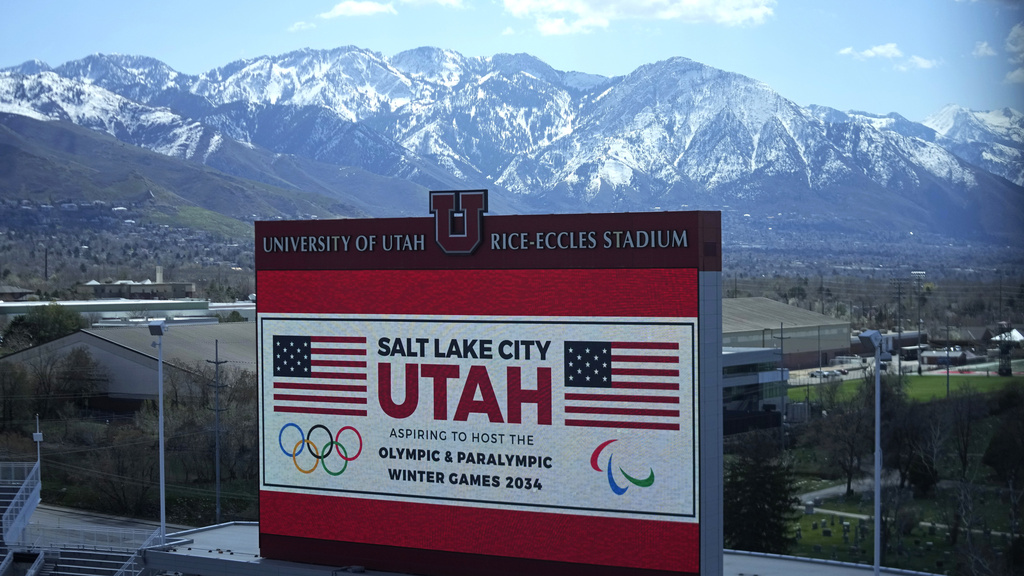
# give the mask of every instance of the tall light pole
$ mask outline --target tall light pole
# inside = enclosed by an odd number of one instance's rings
[[[162,337],[168,329],[164,320],[154,320],[149,323],[150,334],[158,337],[156,344],[158,352],[158,434],[160,513],[160,544],[166,544],[166,505],[165,482],[165,453],[164,430],[164,407]]]
[[[878,330],[869,330],[861,333],[859,337],[863,345],[873,347],[875,354],[875,442],[874,465],[874,575],[878,576],[880,572],[881,534],[881,470],[882,462],[881,439],[881,428],[880,423],[881,417],[880,370],[882,337]]]
[[[946,346],[946,383],[947,399],[950,394],[950,357],[949,353],[950,349],[950,334],[949,317],[947,313],[946,333],[947,331]]]
[[[911,271],[911,275],[914,277],[916,290],[915,292],[917,303],[917,315],[918,319],[917,326],[917,349],[918,373],[921,374],[922,359],[921,340],[922,325],[921,308],[921,282],[926,275],[926,271]]]
[[[897,290],[897,330],[898,336],[897,353],[902,349],[902,296],[903,278],[894,278],[889,281]],[[899,353],[897,359],[899,377],[902,378],[902,353]]]

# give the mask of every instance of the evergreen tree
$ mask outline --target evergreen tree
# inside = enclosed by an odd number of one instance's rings
[[[777,445],[775,438],[762,432],[752,434],[742,445],[738,453],[726,462],[724,478],[724,535],[726,547],[748,551],[786,554],[795,542],[792,532],[794,524],[799,517],[797,491],[791,464]]]
[[[27,313],[12,320],[5,330],[4,337],[5,345],[15,349],[19,349],[48,342],[70,334],[88,325],[84,317],[80,313],[52,301],[49,305],[34,307]]]

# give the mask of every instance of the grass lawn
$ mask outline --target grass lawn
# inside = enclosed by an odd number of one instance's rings
[[[973,501],[973,513],[979,518],[984,519],[984,525],[991,530],[999,532],[1010,531],[1010,520],[1008,512],[1008,502],[1003,501],[1005,496],[1000,489],[989,486],[979,486],[977,495]],[[951,503],[955,498],[954,488],[938,488],[933,496],[914,500],[903,504],[902,508],[916,510],[922,522],[940,524],[946,522],[951,513]],[[859,492],[850,497],[838,496],[824,499],[820,508],[850,513],[869,515],[873,514],[873,492]]]
[[[951,392],[955,391],[963,385],[969,385],[976,391],[983,394],[999,391],[1012,385],[1024,385],[1024,377],[1017,376],[1009,377],[1001,377],[994,374],[990,376],[978,375],[965,375],[951,371],[949,377],[949,388]],[[919,376],[909,376],[907,390],[909,399],[924,402],[946,397],[946,381],[945,372]]]
[[[874,551],[873,542],[874,534],[872,520],[864,520],[862,529],[860,520],[831,514],[817,512],[810,515],[802,515],[799,520],[800,538],[792,550],[791,555],[856,563],[872,564]],[[940,530],[930,533],[930,528],[919,526],[903,537],[902,547],[892,544],[890,553],[883,559],[882,566],[942,574],[950,569],[952,562],[952,549],[946,542],[944,534]],[[849,532],[846,540],[844,540],[843,522],[849,522]],[[827,530],[832,534],[826,537]]]
[[[914,401],[925,402],[946,397],[946,384],[945,371],[921,376],[913,375],[906,376],[906,387],[908,398]],[[1024,377],[1019,376],[1007,377],[976,375],[966,375],[951,371],[949,379],[950,390],[955,391],[965,384],[969,385],[976,391],[983,394],[998,391],[1012,385],[1024,385]],[[793,402],[803,402],[808,392],[813,403],[821,396],[817,384],[808,387],[798,385],[788,388],[789,399]],[[854,396],[862,381],[857,379],[844,381],[839,385],[838,397],[844,399]]]

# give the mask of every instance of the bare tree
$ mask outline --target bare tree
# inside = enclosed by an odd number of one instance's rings
[[[959,480],[966,480],[972,457],[975,452],[974,444],[977,440],[976,422],[984,413],[984,403],[980,396],[970,384],[964,383],[952,392],[948,404],[949,416],[950,439],[957,463],[959,472]]]
[[[924,421],[927,422],[922,433],[913,444],[914,452],[909,473],[909,480],[918,496],[926,496],[930,494],[939,481],[939,467],[945,455],[949,433],[945,422],[935,414],[935,410],[925,411]]]
[[[221,444],[222,450],[222,460],[230,479],[254,479],[258,472],[258,450],[253,440],[258,437],[257,386],[256,374],[248,370],[230,371],[225,381],[229,383],[226,401],[223,405],[229,407],[222,416],[223,431]]]
[[[0,364],[0,432],[5,431],[14,425],[16,415],[21,415],[23,411],[23,406],[27,405],[28,383],[28,373],[22,365],[11,363]]]
[[[136,425],[113,427],[108,438],[110,446],[94,452],[89,461],[90,472],[97,478],[93,484],[96,490],[107,499],[115,512],[136,516],[146,515],[152,507],[151,491],[157,482],[156,465],[156,437]]]
[[[833,409],[828,412],[827,416],[814,422],[812,433],[806,436],[813,441],[813,446],[821,452],[828,467],[832,470],[838,472],[846,479],[846,495],[853,494],[852,481],[862,473],[861,466],[863,456],[871,452],[873,425],[872,413],[864,409],[864,399],[860,396],[848,399],[837,399]]]

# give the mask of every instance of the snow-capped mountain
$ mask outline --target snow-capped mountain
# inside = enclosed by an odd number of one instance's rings
[[[472,58],[448,50],[421,48],[389,57],[353,46],[329,50],[306,50],[239,61],[196,76],[180,74],[157,60],[133,56],[92,56],[53,68],[36,61],[0,73],[0,111],[65,120],[107,132],[123,140],[196,162],[216,163],[209,149],[225,139],[285,154],[411,180],[427,188],[452,187],[490,188],[511,210],[592,211],[731,207],[747,213],[794,213],[856,229],[868,224],[889,229],[933,229],[970,236],[1017,236],[1024,217],[1024,133],[1019,112],[945,111],[921,125],[894,114],[884,116],[797,105],[756,80],[681,58],[645,65],[624,76],[612,78],[557,70],[525,54]]]
[[[939,143],[957,155],[993,173],[1001,176],[1020,186],[1024,185],[1024,114],[1011,108],[981,112],[968,110],[954,105],[948,105],[937,113],[924,120],[923,124],[934,130],[940,138]]]
[[[185,119],[167,109],[145,106],[102,88],[59,76],[52,71],[28,76],[0,75],[0,112],[14,113],[42,120],[66,120],[75,124],[110,134],[124,142],[148,148],[166,155],[187,159],[206,158],[223,142],[220,134],[198,122]]]

